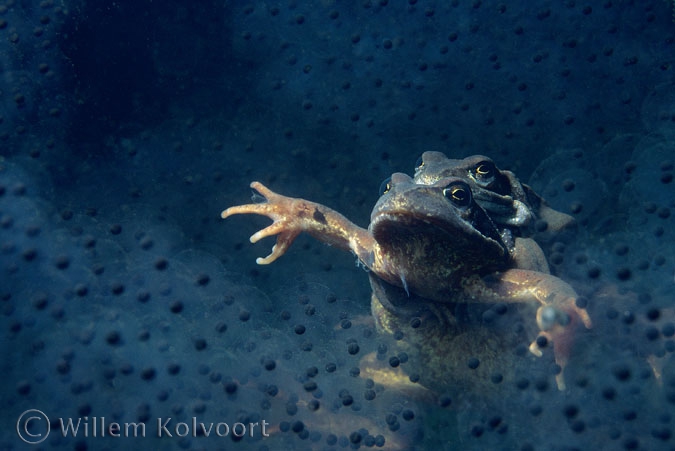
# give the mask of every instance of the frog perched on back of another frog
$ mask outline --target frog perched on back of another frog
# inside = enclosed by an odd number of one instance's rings
[[[535,228],[538,231],[545,230],[550,234],[555,234],[573,225],[575,221],[571,216],[554,210],[535,192],[527,185],[521,183],[512,172],[499,169],[491,159],[482,155],[469,156],[463,159],[451,159],[441,152],[427,151],[416,161],[414,179],[415,183],[430,185],[445,177],[460,177],[470,185],[477,203],[486,211],[497,225],[507,229],[519,236],[531,236]]]
[[[541,347],[553,341],[556,361],[563,369],[567,361],[574,326],[580,322],[590,328],[590,319],[586,311],[576,305],[576,293],[567,283],[530,265],[521,265],[516,255],[541,251],[521,248],[519,238],[506,243],[492,219],[473,198],[471,186],[462,178],[446,177],[428,185],[417,184],[408,176],[396,173],[373,209],[369,229],[360,228],[330,208],[307,200],[281,196],[255,181],[250,185],[267,199],[266,203],[230,207],[221,213],[223,219],[235,214],[258,214],[270,217],[275,222],[251,236],[252,243],[265,237],[279,235],[271,254],[256,261],[260,264],[271,263],[283,254],[301,232],[307,232],[321,241],[353,252],[369,271],[373,289],[372,310],[380,330],[391,333],[399,331],[415,317],[429,321],[429,327],[422,327],[409,336],[412,346],[421,353],[422,373],[430,377],[420,381],[430,387],[442,386],[450,368],[441,364],[467,351],[452,344],[459,333],[468,342],[475,336],[480,342],[491,335],[490,327],[463,327],[454,312],[458,305],[511,303],[536,306],[535,317],[527,323],[538,328],[537,338],[531,342],[529,349],[535,355],[541,355]],[[490,346],[490,351],[481,357],[486,361],[509,358]],[[562,370],[556,378],[560,389],[564,388]],[[479,353],[483,347],[479,346],[472,350]],[[523,261],[537,261],[537,257]]]

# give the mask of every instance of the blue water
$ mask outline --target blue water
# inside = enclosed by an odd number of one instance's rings
[[[2,389],[0,393],[0,449],[418,449],[675,449],[675,297],[675,182],[675,26],[671,1],[552,1],[522,2],[392,0],[254,2],[123,1],[6,1],[0,3],[0,326]],[[367,372],[368,355],[385,363],[403,352],[394,339],[377,333],[371,319],[369,279],[351,255],[303,236],[272,266],[256,266],[255,258],[269,253],[271,239],[252,246],[247,238],[267,223],[265,219],[243,215],[222,221],[222,209],[251,201],[250,181],[259,180],[278,192],[324,203],[365,228],[382,180],[394,172],[413,173],[416,159],[428,149],[456,158],[483,153],[533,187],[557,209],[575,216],[579,225],[573,236],[541,242],[554,274],[571,284],[587,301],[594,328],[580,332],[566,373],[568,390],[557,392],[553,377],[523,376],[516,385],[497,386],[499,403],[478,393],[452,394],[389,386]],[[400,370],[415,375],[416,368],[403,357]],[[81,429],[61,429],[71,419]]]

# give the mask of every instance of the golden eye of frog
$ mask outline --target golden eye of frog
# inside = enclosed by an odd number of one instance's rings
[[[269,256],[257,259],[258,264],[269,264],[282,255],[301,232],[306,232],[323,242],[353,252],[370,271],[372,281],[383,282],[402,289],[422,302],[449,304],[456,303],[523,303],[537,306],[534,321],[546,342],[553,342],[556,361],[563,369],[567,360],[573,323],[583,322],[588,328],[592,324],[586,311],[576,305],[576,293],[567,283],[547,273],[523,269],[514,256],[518,254],[518,245],[510,246],[502,240],[499,231],[485,211],[473,198],[471,186],[461,178],[446,177],[430,185],[417,184],[405,174],[394,174],[388,189],[374,206],[369,229],[359,227],[332,209],[307,200],[279,195],[256,181],[250,186],[266,198],[267,202],[230,207],[221,213],[222,219],[237,214],[256,214],[268,216],[274,223],[252,235],[250,240],[254,243],[265,237],[277,235],[277,240]],[[530,351],[536,355],[542,355],[536,338],[531,342]],[[559,388],[564,388],[562,371],[557,377]]]
[[[512,172],[499,169],[490,158],[480,155],[470,156],[461,160],[449,158],[441,152],[428,151],[423,153],[416,163],[414,181],[420,184],[431,185],[443,178],[454,176],[462,178],[470,185],[477,203],[488,213],[495,223],[521,234],[526,226],[533,224],[537,218],[545,221],[550,232],[555,233],[573,224],[575,220],[570,216],[552,209],[538,194],[528,186],[521,183]]]

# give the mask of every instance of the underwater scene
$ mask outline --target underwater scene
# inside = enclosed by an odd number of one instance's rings
[[[675,4],[667,0],[529,1],[442,0],[186,1],[0,0],[0,450],[341,450],[674,450],[675,434]]]

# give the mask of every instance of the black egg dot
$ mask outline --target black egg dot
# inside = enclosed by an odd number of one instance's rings
[[[623,416],[625,420],[630,421],[631,421],[637,418],[637,413],[636,411],[631,409],[624,412]]]
[[[587,270],[587,276],[592,279],[597,279],[600,275],[601,271],[599,267],[595,266],[590,268]]]
[[[268,371],[271,371],[275,369],[276,367],[276,363],[274,360],[270,359],[264,359],[262,363],[263,363],[263,367]]]
[[[150,249],[154,246],[154,242],[153,239],[147,236],[144,236],[139,242],[140,247],[145,250],[149,250]]]
[[[631,276],[631,272],[629,268],[623,267],[618,269],[616,274],[618,279],[622,281],[630,280]]]
[[[238,386],[235,382],[231,381],[224,383],[224,391],[228,394],[232,395],[233,394],[237,392]]]
[[[239,313],[239,320],[243,322],[247,322],[250,318],[251,315],[249,311],[242,309]]]
[[[503,380],[503,376],[499,373],[493,373],[490,378],[492,383],[497,384],[501,383]]]
[[[413,418],[414,420],[415,415],[413,411],[409,409],[405,409],[401,414],[401,417],[406,421],[411,421]]]
[[[325,367],[326,372],[331,373],[335,372],[337,368],[336,364],[334,363],[327,363]]]
[[[575,305],[579,308],[586,308],[588,305],[588,299],[582,296],[579,296],[575,301]]]
[[[585,422],[581,420],[575,420],[571,422],[570,422],[569,426],[572,431],[576,433],[580,433],[584,431],[585,427]]]
[[[342,396],[341,397],[341,401],[344,406],[349,406],[353,404],[353,398],[350,394],[346,394]]]
[[[32,302],[33,307],[37,310],[43,310],[47,307],[48,303],[48,299],[46,294],[42,293],[41,293],[34,298]]]
[[[648,340],[651,341],[657,340],[659,337],[659,331],[656,327],[652,326],[649,326],[645,331],[645,335]]]
[[[583,204],[580,202],[572,202],[569,207],[571,212],[574,214],[578,214],[582,212],[583,208]]]
[[[567,418],[571,419],[575,418],[578,414],[579,410],[577,406],[572,404],[570,404],[563,407],[563,413]]]
[[[305,333],[306,329],[304,325],[296,325],[294,329],[294,330],[297,335],[301,335]]]
[[[345,319],[341,321],[341,325],[340,323],[342,329],[347,329],[351,328],[352,324],[350,320],[346,319]]]
[[[210,373],[209,378],[210,382],[215,383],[219,383],[222,379],[222,374],[214,371],[215,372]]]
[[[106,342],[111,345],[117,345],[121,344],[122,339],[120,333],[117,331],[110,331],[106,336]]]
[[[617,394],[616,390],[612,387],[606,387],[601,392],[603,397],[607,400],[614,400],[617,395]]]
[[[121,225],[117,224],[115,224],[111,226],[109,230],[111,234],[115,235],[119,235],[121,233],[122,229]]]
[[[523,377],[522,377],[516,380],[516,387],[521,390],[524,390],[528,388],[530,383],[530,382],[527,378]]]
[[[170,307],[170,311],[175,314],[181,313],[182,312],[184,307],[182,302],[177,300],[172,302],[171,303],[169,307]]]
[[[168,268],[168,260],[167,260],[164,258],[160,258],[156,260],[154,265],[157,270],[162,271]]]
[[[156,371],[153,367],[150,367],[143,369],[140,374],[141,378],[144,380],[149,381],[154,379],[156,375]]]
[[[622,382],[628,381],[631,377],[631,369],[627,365],[623,364],[617,364],[612,368],[612,372],[616,379]]]
[[[620,243],[615,246],[614,249],[615,254],[619,256],[623,256],[627,254],[629,252],[629,248],[626,244]]]
[[[171,363],[167,366],[167,370],[168,374],[172,375],[176,375],[180,372],[181,368],[181,366],[177,363]]]
[[[34,248],[29,248],[22,252],[23,259],[29,262],[34,261],[37,256],[37,250]]]
[[[151,296],[149,292],[145,290],[140,290],[137,294],[137,298],[138,302],[143,303],[144,303],[148,302]]]
[[[539,378],[535,381],[534,385],[536,390],[540,392],[544,392],[548,390],[549,384],[547,379],[545,378]]]
[[[277,386],[273,384],[269,384],[265,389],[265,393],[269,396],[272,397],[274,397],[278,394],[279,390]]]
[[[68,256],[64,255],[60,255],[62,256],[58,256],[55,260],[55,264],[56,268],[60,270],[64,270],[68,268],[70,264],[70,260]]]
[[[474,357],[470,357],[467,362],[467,366],[471,369],[476,369],[479,367],[480,363],[479,359]]]
[[[542,219],[538,219],[535,223],[535,230],[538,232],[543,232],[547,230],[549,225],[548,226],[548,222]]]
[[[207,343],[205,339],[203,338],[198,338],[194,340],[194,346],[197,351],[201,351],[207,348]]]
[[[69,373],[71,368],[70,363],[66,360],[62,359],[57,362],[56,369],[58,373],[64,375]]]
[[[652,308],[647,311],[646,315],[647,319],[651,321],[655,321],[659,319],[660,317],[660,310],[656,308]]]
[[[17,383],[16,387],[17,393],[23,396],[25,396],[29,394],[31,390],[31,385],[28,381],[24,380],[22,380]]]
[[[398,367],[400,364],[400,359],[396,356],[391,356],[389,360],[389,365],[394,368]]]
[[[303,384],[303,386],[304,390],[308,392],[312,392],[316,390],[317,390],[318,386],[316,382],[314,381],[309,381]]]
[[[291,430],[296,433],[299,433],[303,431],[305,427],[303,422],[301,421],[294,421],[291,426]]]
[[[116,282],[111,285],[111,292],[115,295],[120,295],[124,293],[125,288],[123,284],[118,282]]]
[[[353,343],[349,343],[347,348],[348,352],[350,355],[354,355],[358,353],[360,349],[359,345],[357,343],[351,342]]]
[[[360,374],[360,369],[357,367],[352,367],[349,371],[349,375],[352,377],[358,377]]]
[[[318,400],[314,399],[308,403],[308,409],[313,412],[318,410],[320,407],[320,403]]]
[[[205,286],[209,284],[210,280],[210,276],[207,274],[199,274],[196,279],[196,284],[200,286]]]
[[[364,398],[367,400],[371,400],[375,399],[376,395],[376,394],[375,390],[369,389],[364,392]]]

